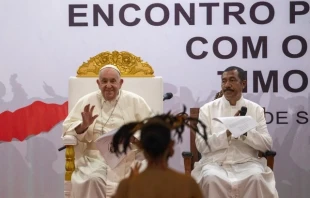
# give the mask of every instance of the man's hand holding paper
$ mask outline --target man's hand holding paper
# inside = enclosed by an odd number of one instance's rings
[[[232,136],[232,137],[236,138],[242,135],[257,126],[257,122],[250,116],[236,116],[232,117],[224,117],[214,118],[212,119],[221,123],[231,132]]]

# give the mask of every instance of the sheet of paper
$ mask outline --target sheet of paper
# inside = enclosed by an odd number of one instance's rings
[[[112,169],[116,167],[125,157],[125,155],[118,156],[118,157],[113,153],[111,151],[111,143],[114,135],[117,131],[119,129],[116,129],[104,134],[98,138],[95,142],[98,149],[103,157],[106,161],[107,165]]]
[[[232,133],[232,137],[238,137],[243,134],[256,127],[257,126],[257,122],[250,116],[236,116],[232,117],[224,117],[214,118],[212,119],[221,123]]]

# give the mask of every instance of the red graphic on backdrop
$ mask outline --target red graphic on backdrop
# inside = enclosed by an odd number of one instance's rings
[[[14,138],[15,138],[21,141],[32,135],[37,135],[42,132],[47,132],[51,130],[56,124],[65,119],[68,113],[68,102],[61,104],[48,104],[40,101],[36,101],[33,103],[25,107],[19,109],[13,112],[7,111],[0,113],[0,125],[1,129],[0,136],[0,141],[4,141],[9,142]]]

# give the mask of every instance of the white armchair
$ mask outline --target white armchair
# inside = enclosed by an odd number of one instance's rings
[[[144,62],[138,57],[128,52],[122,52],[114,51],[112,52],[103,52],[89,59],[88,62],[82,64],[78,69],[76,77],[70,77],[69,82],[68,111],[70,111],[78,100],[78,99],[87,94],[98,89],[96,82],[99,70],[102,66],[110,64],[116,65],[121,72],[121,75],[124,80],[124,83],[122,89],[133,92],[143,97],[155,113],[163,113],[163,82],[162,77],[155,77],[153,69],[148,63]],[[64,146],[58,150],[66,149],[65,154],[66,159],[65,168],[64,198],[69,198],[71,193],[71,176],[75,169],[75,159],[78,159],[80,154],[78,151],[83,144],[78,141],[73,135],[66,135],[62,137]]]

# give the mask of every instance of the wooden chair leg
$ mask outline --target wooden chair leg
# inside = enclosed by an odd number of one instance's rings
[[[66,147],[65,158],[66,156],[65,170],[66,170],[65,174],[64,191],[64,197],[66,198],[70,198],[72,186],[71,185],[71,181],[72,173],[74,172],[75,168],[75,155],[74,146],[72,145],[67,145]]]
[[[191,175],[192,167],[192,153],[190,152],[183,152],[182,154],[184,161],[185,174],[187,175]]]

